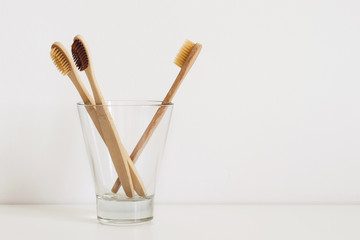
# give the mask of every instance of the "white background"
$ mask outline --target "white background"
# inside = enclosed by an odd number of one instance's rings
[[[186,38],[203,44],[203,50],[174,100],[175,106],[166,149],[160,172],[156,198],[158,202],[205,203],[360,203],[360,197],[360,93],[360,2],[343,0],[210,1],[136,1],[132,0],[124,1],[14,1],[0,0],[0,61],[1,85],[0,89],[1,111],[0,138],[0,203],[86,203],[94,201],[94,190],[75,103],[81,100],[68,78],[61,76],[52,63],[49,54],[51,44],[57,40],[69,47],[74,36],[79,33],[85,37],[91,48],[97,77],[106,99],[162,99],[180,70],[172,62],[178,50]]]

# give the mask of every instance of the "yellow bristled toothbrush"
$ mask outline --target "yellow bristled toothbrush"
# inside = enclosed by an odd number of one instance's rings
[[[86,90],[80,79],[73,61],[63,45],[57,41],[51,46],[51,50],[50,54],[53,61],[55,65],[58,69],[63,75],[67,75],[72,81],[79,93],[81,97],[85,104],[89,104],[93,105],[95,103],[92,99],[90,95]],[[132,183],[131,175],[129,169],[126,159],[113,158],[113,163],[117,173],[121,181],[124,181],[124,191],[128,197],[133,197],[134,189]],[[112,140],[106,135],[109,133],[105,133],[100,120],[99,122],[97,110],[95,107],[88,107],[87,110],[95,125],[101,136],[103,136],[106,142]]]
[[[174,63],[181,68],[181,69],[175,81],[162,102],[162,104],[169,104],[172,100],[176,93],[180,85],[193,65],[197,58],[201,50],[202,46],[201,44],[197,43],[196,44],[188,40],[186,40],[175,59]],[[137,144],[134,149],[130,157],[134,163],[139,157],[153,133],[160,122],[166,111],[166,106],[161,106],[157,111]],[[116,193],[119,189],[122,183],[118,177],[112,189],[112,192]]]

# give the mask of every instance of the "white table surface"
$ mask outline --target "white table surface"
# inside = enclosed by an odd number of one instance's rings
[[[84,239],[88,240],[95,239],[155,239],[159,240],[166,239],[170,240],[177,239],[221,239],[257,239],[291,240],[298,239],[304,240],[315,239],[324,239],[328,240],[335,239],[347,240],[352,239],[360,239],[360,205],[155,205],[155,217],[152,222],[140,225],[122,226],[108,226],[99,224],[96,219],[95,205],[0,205],[0,239],[24,239],[28,240],[37,239],[64,239],[68,240],[77,239]]]

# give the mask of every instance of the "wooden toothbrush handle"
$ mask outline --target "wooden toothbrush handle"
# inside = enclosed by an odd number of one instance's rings
[[[134,190],[136,191],[139,196],[144,196],[146,195],[146,191],[142,181],[138,172],[135,166],[134,165],[133,161],[131,161],[130,157],[126,157],[128,160],[129,169],[133,183]],[[110,154],[111,157],[119,153],[113,150],[113,147],[109,145],[107,141],[110,141],[105,139],[99,120],[98,115],[94,106],[89,106],[91,107],[87,107],[87,109],[92,120],[93,120],[94,124],[99,132],[99,133],[107,147],[108,147]],[[125,151],[125,150],[122,146],[123,150],[121,151]],[[115,152],[112,155],[111,152]],[[108,120],[104,119],[106,120],[104,121],[110,121]],[[98,110],[99,112],[99,108],[98,106]]]
[[[152,135],[155,130],[159,124],[166,111],[167,107],[168,106],[160,106],[146,129],[138,142],[130,156],[130,157],[134,163],[136,162]],[[172,86],[163,101],[162,104],[169,104],[175,95],[179,87],[186,75],[188,71],[186,68],[182,68]],[[121,182],[119,178],[118,177],[112,188],[112,193],[117,193],[121,186]]]
[[[135,163],[139,157],[149,140],[156,128],[160,122],[166,111],[167,107],[165,106],[160,106],[159,108],[152,119],[150,123],[143,134],[130,156],[131,160]],[[113,186],[112,191],[114,193],[118,192],[120,188],[121,184],[121,182],[119,178],[118,177]]]
[[[77,73],[70,72],[69,77],[72,81],[81,97],[85,105],[86,104],[94,105],[95,103],[88,91],[87,91],[85,87],[79,79],[80,79]],[[128,161],[130,173],[132,178],[134,182],[134,188],[137,193],[141,196],[145,196],[146,192],[139,175],[132,161],[128,157]],[[104,142],[108,148],[110,153],[110,149],[107,142],[106,141],[101,127],[100,124],[97,111],[95,106],[85,106],[86,109],[96,128]]]
[[[79,81],[79,75],[75,72],[70,72],[68,75],[69,77],[72,81],[83,101],[85,105],[86,104],[94,105],[95,103],[91,96],[81,81]],[[97,117],[96,108],[93,106],[87,106],[85,107],[95,126],[104,141],[104,139],[101,127],[100,128],[100,123]]]
[[[114,124],[111,116],[109,112],[107,111],[106,106],[98,106],[97,111],[98,117],[103,134],[108,147],[111,158],[114,166],[119,178],[123,182],[125,194],[129,197],[134,197],[134,188],[130,172],[129,167],[128,161],[126,159],[130,157],[126,155],[126,151],[124,147],[121,142]]]
[[[125,179],[124,190],[129,198],[131,195],[131,191],[135,190],[140,196],[146,196],[146,191],[142,181],[131,159],[121,141],[114,122],[110,113],[105,105],[106,104],[97,83],[91,64],[85,71],[90,83],[94,96],[96,104],[101,104],[102,106],[97,108],[98,116],[101,128],[104,134],[105,140],[109,149],[110,154],[113,160],[116,169],[116,164],[120,164],[122,173],[118,172],[119,178],[123,177]]]
[[[136,168],[130,158],[128,158],[129,169],[130,171],[131,177],[133,181],[134,189],[137,193],[140,196],[144,196],[146,195],[146,191],[139,174]],[[109,148],[102,131],[98,117],[95,106],[87,106],[86,109],[101,137],[108,148],[110,153],[111,146],[110,148]]]

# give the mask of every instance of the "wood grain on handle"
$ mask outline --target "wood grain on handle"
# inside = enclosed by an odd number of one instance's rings
[[[112,135],[110,139],[105,138],[99,119],[102,119],[107,125],[107,122],[111,122],[111,115],[108,115],[107,111],[102,110],[107,107],[105,106],[97,106],[96,110],[94,106],[90,106],[88,111],[93,121],[103,140],[109,150],[110,155],[113,159],[115,153],[115,159],[117,154],[126,153],[127,153],[124,147],[120,141],[121,147],[120,153],[118,151],[114,150],[113,151],[114,147],[109,145],[112,143],[112,139],[116,138],[118,143],[116,144],[119,144],[118,133],[117,135],[116,127],[115,130],[112,126],[111,131],[116,133]],[[146,195],[146,191],[139,174],[129,156],[122,156],[128,159],[129,169],[133,183],[134,190],[136,191],[139,196],[144,196]],[[99,115],[107,115],[104,117],[99,117]],[[114,149],[118,149],[117,147]],[[112,152],[115,151],[117,152]]]
[[[97,108],[94,106],[95,102],[94,100],[86,89],[82,82],[78,79],[80,79],[79,75],[75,72],[70,72],[68,75],[69,77],[72,81],[80,95],[84,103],[85,104],[89,104],[89,106],[85,106],[85,107],[95,126],[104,142],[109,149],[110,153],[111,146],[110,149],[107,143],[102,130],[99,120],[97,110],[98,109],[104,107],[99,107]],[[137,183],[135,185],[134,183],[134,188],[137,193],[141,196],[145,196],[146,192],[139,175],[132,161],[128,157],[129,168],[132,179]]]
[[[94,105],[95,103],[91,96],[83,84],[79,79],[80,79],[79,75],[75,71],[71,71],[68,75],[71,80],[76,88],[82,99],[84,103],[85,104],[89,104]],[[89,107],[86,107],[86,109],[93,122],[101,137],[104,139],[101,127],[99,121],[97,117],[96,108],[93,106]]]
[[[190,52],[179,73],[171,88],[162,102],[162,104],[170,104],[177,91],[182,82],[191,68],[200,52],[203,45],[196,43]],[[135,163],[144,149],[156,128],[159,124],[166,111],[167,106],[160,106],[137,144],[134,149],[130,156],[131,160]],[[111,192],[117,193],[121,185],[121,179],[118,178],[115,182]]]
[[[110,113],[106,111],[104,106],[95,108],[95,106],[90,106],[85,108],[86,109],[100,134],[109,150],[110,155],[114,165],[116,171],[119,177],[121,177],[127,186],[124,185],[124,191],[129,198],[134,196],[133,190],[134,190],[131,177],[132,175],[136,176],[136,174],[131,174],[130,172],[128,163],[121,164],[123,160],[127,157],[122,155],[125,150],[115,132],[117,132],[114,124],[111,124],[112,120]],[[85,104],[94,104],[94,101],[86,90],[85,86],[83,85],[77,72],[72,70],[68,75],[74,84],[80,95]],[[130,176],[127,179],[126,176]]]
[[[119,179],[123,182],[124,190],[128,197],[134,197],[134,187],[132,177],[130,171],[128,162],[130,158],[128,155],[126,150],[121,142],[121,141],[111,115],[108,110],[105,102],[95,79],[93,71],[91,65],[85,70],[85,71],[90,83],[93,93],[95,99],[95,103],[103,106],[97,106],[96,110],[98,118],[102,131],[105,141],[109,150],[109,152]]]

